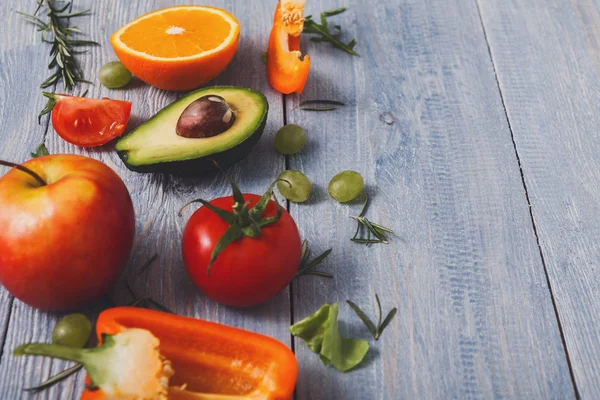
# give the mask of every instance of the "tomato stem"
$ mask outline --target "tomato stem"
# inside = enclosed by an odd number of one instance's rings
[[[0,160],[0,165],[2,165],[15,168],[19,170],[27,173],[38,181],[42,186],[46,186],[47,182],[39,175],[35,172],[28,168],[22,165],[2,160]]]

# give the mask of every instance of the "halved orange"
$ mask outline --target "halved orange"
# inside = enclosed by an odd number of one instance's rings
[[[127,69],[144,82],[162,89],[171,90],[188,90],[193,89],[213,79],[223,71],[232,59],[237,49],[240,30],[238,21],[227,11],[217,8],[202,6],[176,6],[155,11],[142,16],[125,25],[112,35],[111,43],[117,56]]]

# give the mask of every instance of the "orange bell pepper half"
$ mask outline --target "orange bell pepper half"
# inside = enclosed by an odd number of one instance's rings
[[[303,90],[308,77],[310,66],[310,58],[307,54],[303,58],[300,49],[300,34],[303,28],[303,14],[304,0],[297,1],[284,0],[276,5],[273,26],[270,35],[267,56],[267,76],[272,88],[284,94],[296,93],[300,94]]]
[[[285,400],[292,398],[297,376],[297,362],[293,353],[282,343],[270,337],[216,323],[146,309],[127,307],[117,307],[106,310],[100,314],[96,324],[96,331],[100,341],[102,334],[114,335],[125,329],[134,328],[146,329],[160,340],[160,353],[169,360],[175,373],[170,379],[168,400]],[[81,400],[95,400],[106,399],[101,390],[87,390],[82,395]]]

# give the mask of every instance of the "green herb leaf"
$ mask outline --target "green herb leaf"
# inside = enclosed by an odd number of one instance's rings
[[[345,338],[340,334],[338,326],[338,303],[331,305],[326,303],[315,313],[290,327],[290,331],[293,335],[302,339],[307,346],[314,352],[318,354],[325,365],[331,365],[340,371],[345,372],[357,366],[364,358],[369,348],[369,344],[365,340],[357,339]]]
[[[73,366],[51,377],[38,386],[22,389],[25,391],[39,391],[44,390],[50,387],[63,380],[80,370],[83,366],[83,364],[78,363]]]
[[[308,248],[308,242],[304,239],[302,246],[302,255],[301,260],[296,277],[303,275],[315,275],[329,278],[333,278],[333,275],[325,272],[315,270],[314,268],[322,262],[332,251],[332,249],[328,249],[320,255],[314,259],[309,261],[308,259],[310,252]]]
[[[388,234],[395,234],[392,230],[379,224],[374,223],[365,217],[369,203],[369,196],[367,195],[363,208],[359,216],[349,216],[357,222],[357,227],[354,235],[350,240],[354,242],[364,244],[367,246],[379,243],[388,244]],[[367,239],[358,237],[360,233],[361,229],[367,230]],[[373,235],[376,239],[372,239]]]
[[[340,8],[327,11],[324,11],[322,14],[326,17],[330,17],[335,16],[344,12],[349,8],[347,7],[343,6],[345,7],[340,7]]]
[[[155,253],[140,269],[138,273],[139,274],[146,272],[146,271],[154,262],[158,257],[158,253]]]
[[[300,108],[301,107],[311,104],[327,104],[343,106],[346,104],[344,103],[339,101],[331,100],[324,100],[317,99],[313,100],[308,100],[304,101],[300,104]]]
[[[384,330],[389,324],[396,314],[397,312],[397,308],[393,308],[382,322],[382,313],[381,304],[377,293],[375,296],[377,305],[378,317],[376,326],[368,317],[356,304],[349,300],[346,301],[355,312],[365,325],[375,340],[378,340]]]
[[[388,326],[391,321],[395,316],[397,313],[397,308],[393,308],[388,314],[379,328],[378,337],[382,334],[383,330]]]
[[[267,64],[268,54],[266,51],[262,51],[261,54],[261,58],[262,62],[266,65]]]
[[[356,304],[349,300],[347,300],[347,304],[352,308],[357,315],[362,321],[365,325],[373,337],[377,336],[377,332],[376,328],[374,324],[368,317]]]
[[[301,110],[306,111],[312,111],[319,112],[328,111],[332,111],[338,109],[335,107],[300,107]]]
[[[339,32],[335,33],[330,32],[329,27],[327,22],[327,18],[338,15],[346,11],[348,7],[343,7],[336,9],[322,12],[320,15],[321,24],[319,24],[310,16],[305,17],[303,34],[310,34],[317,35],[320,37],[314,37],[310,39],[315,42],[329,42],[335,47],[352,55],[359,56],[359,54],[353,50],[357,42],[353,39],[348,43],[344,43],[340,40],[341,32],[341,26],[337,25],[333,26]]]
[[[75,26],[68,27],[63,20],[90,14],[89,10],[77,11],[66,13],[64,12],[71,6],[71,2],[65,2],[57,0],[38,0],[36,11],[32,14],[18,12],[25,21],[36,26],[41,35],[41,39],[43,43],[51,44],[48,68],[54,72],[39,86],[44,89],[56,83],[59,79],[63,81],[64,90],[71,90],[76,83],[87,82],[83,77],[75,59],[73,47],[80,46],[94,46],[99,44],[95,41],[70,39],[72,36],[82,32]],[[43,8],[45,12],[45,18],[36,16]]]
[[[39,145],[38,146],[35,152],[30,153],[32,158],[35,158],[43,156],[49,155],[49,152],[45,145],[43,143]]]

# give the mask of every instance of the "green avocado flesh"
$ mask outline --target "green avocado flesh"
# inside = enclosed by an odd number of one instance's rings
[[[115,148],[120,157],[129,169],[140,172],[161,172],[191,175],[215,168],[213,160],[223,167],[231,165],[245,157],[259,140],[266,122],[268,110],[268,102],[263,94],[255,90],[238,87],[215,86],[201,89],[190,93],[161,110],[150,119],[117,141]],[[224,132],[212,137],[202,138],[188,138],[177,135],[176,128],[180,116],[188,105],[199,98],[211,94],[221,96],[228,103],[236,118],[232,126]]]

